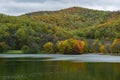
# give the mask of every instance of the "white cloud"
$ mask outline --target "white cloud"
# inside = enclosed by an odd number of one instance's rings
[[[119,6],[120,0],[108,0],[110,1],[104,0],[97,0],[99,1],[95,0],[0,0],[0,13],[2,13],[10,15],[20,15],[26,13],[35,11],[52,10],[56,10],[65,8],[73,6],[77,6],[89,8],[93,9],[104,10],[109,10],[111,11],[116,10],[120,10],[120,4]]]

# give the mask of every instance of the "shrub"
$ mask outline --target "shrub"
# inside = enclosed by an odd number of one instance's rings
[[[8,50],[8,45],[4,42],[0,42],[0,52],[4,52]]]
[[[34,54],[32,53],[36,53],[35,54],[39,52],[39,48],[38,44],[34,43],[30,44],[29,43],[30,53]]]
[[[23,53],[28,54],[26,53],[31,53],[30,50],[30,48],[26,45],[24,45],[21,50],[22,50]]]

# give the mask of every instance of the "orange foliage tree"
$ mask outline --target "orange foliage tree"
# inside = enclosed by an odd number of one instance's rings
[[[73,51],[75,54],[79,54],[83,53],[84,49],[84,42],[80,40],[74,40],[76,41],[76,45],[74,47]]]

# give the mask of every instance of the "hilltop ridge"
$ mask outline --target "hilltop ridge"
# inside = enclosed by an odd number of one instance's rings
[[[109,12],[111,11],[107,11],[97,10],[91,9],[80,7],[75,6],[71,7],[58,10],[52,11],[47,10],[45,11],[41,11],[31,12],[24,15],[36,15],[47,14],[58,13],[60,12],[63,13],[61,12],[66,13],[79,13],[83,11],[83,12],[88,11],[94,11],[105,12]]]

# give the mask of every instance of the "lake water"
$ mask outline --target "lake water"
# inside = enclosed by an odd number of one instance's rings
[[[120,56],[101,55],[94,54],[78,55],[68,55],[50,54],[0,54],[0,80],[120,80]]]

